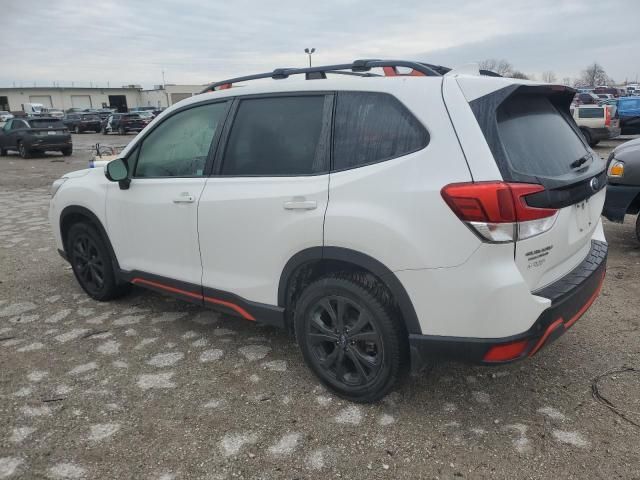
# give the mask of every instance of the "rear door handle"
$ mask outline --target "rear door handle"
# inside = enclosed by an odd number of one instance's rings
[[[317,208],[317,202],[313,200],[292,200],[290,201],[285,201],[283,204],[284,209],[289,210],[312,210]]]
[[[194,203],[195,199],[195,197],[187,192],[182,192],[179,196],[173,199],[173,203],[179,204],[184,203]]]

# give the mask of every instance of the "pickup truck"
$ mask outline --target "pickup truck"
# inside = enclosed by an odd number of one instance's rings
[[[607,172],[608,178],[608,183],[603,215],[611,221],[622,223],[626,215],[638,215],[640,211],[640,138],[626,142],[618,147],[609,155]],[[640,215],[636,220],[636,235],[640,242]]]
[[[595,146],[602,140],[614,138],[620,135],[621,131],[618,118],[613,118],[614,107],[609,105],[579,105],[571,108],[573,118],[580,129],[587,142],[591,147]]]

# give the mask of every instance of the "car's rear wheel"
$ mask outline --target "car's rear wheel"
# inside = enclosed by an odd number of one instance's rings
[[[0,148],[0,156],[7,156],[7,152],[8,153],[6,149],[2,148]]]
[[[295,327],[297,340],[307,364],[327,387],[341,397],[358,402],[374,402],[387,394],[398,380],[407,355],[406,334],[392,311],[372,289],[346,275],[325,277],[311,284],[302,293],[295,307]]]
[[[585,139],[585,140],[591,147],[592,141],[592,137],[590,133],[587,129],[583,128],[581,130],[582,134]]]
[[[71,156],[72,154],[72,147],[67,148],[63,149],[62,148],[61,152],[63,155],[64,156]]]
[[[130,286],[119,284],[115,276],[112,259],[104,241],[95,228],[87,223],[75,223],[69,230],[66,243],[66,251],[75,276],[80,285],[89,296],[98,301],[107,301],[122,296],[128,292]]]
[[[18,145],[18,150],[19,154],[23,159],[27,159],[31,157],[31,150],[27,147],[25,146],[23,142],[19,142]]]

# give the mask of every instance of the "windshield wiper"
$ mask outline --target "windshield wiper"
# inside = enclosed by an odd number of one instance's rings
[[[576,169],[580,167],[586,163],[590,157],[590,154],[588,154],[571,163],[570,166],[572,169]]]

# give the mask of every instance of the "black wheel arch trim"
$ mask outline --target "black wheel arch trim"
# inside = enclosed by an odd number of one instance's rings
[[[395,274],[385,265],[369,255],[351,249],[340,247],[328,246],[326,247],[311,247],[297,253],[286,263],[281,274],[278,289],[278,306],[286,308],[287,304],[287,293],[289,282],[296,271],[305,264],[323,260],[334,260],[349,263],[368,271],[378,277],[386,286],[394,297],[402,314],[405,326],[409,334],[421,334],[422,332],[418,318],[410,298],[405,289]]]
[[[68,258],[66,239],[64,237],[63,226],[66,218],[67,218],[71,215],[78,215],[86,217],[98,230],[99,233],[105,242],[108,251],[111,258],[116,278],[118,278],[119,264],[108,235],[102,223],[96,215],[92,211],[85,207],[72,205],[64,208],[60,214],[59,227],[65,255],[63,258]]]

